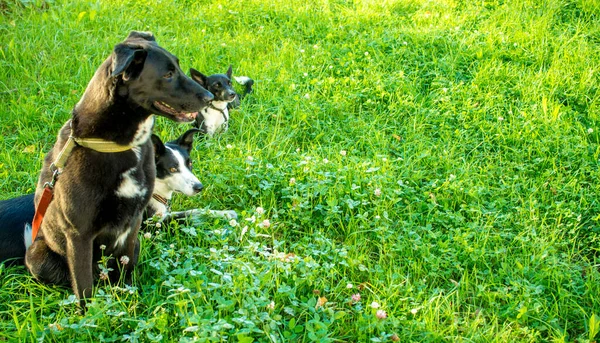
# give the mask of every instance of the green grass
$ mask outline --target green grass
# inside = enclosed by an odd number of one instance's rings
[[[191,66],[205,73],[223,72],[232,63],[235,75],[249,75],[256,80],[255,90],[232,115],[230,130],[216,139],[195,144],[195,170],[207,188],[198,198],[175,197],[173,209],[200,207],[237,210],[240,224],[214,219],[164,226],[142,241],[142,250],[133,288],[100,283],[85,317],[79,314],[68,289],[38,284],[21,268],[0,267],[0,341],[207,342],[388,342],[397,337],[402,342],[591,342],[600,340],[600,5],[594,0],[486,1],[344,1],[152,1],[53,2],[0,0],[0,199],[33,192],[43,158],[98,65],[132,29],[152,31],[160,44],[178,56],[185,71]],[[186,128],[158,118],[156,131],[165,139],[181,134]],[[377,319],[374,301],[388,314],[386,319]],[[267,218],[271,226],[258,225]]]

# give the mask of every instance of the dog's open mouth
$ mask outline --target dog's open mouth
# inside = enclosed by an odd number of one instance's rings
[[[177,121],[189,122],[194,121],[199,112],[190,112],[192,113],[181,112],[176,110],[165,102],[155,101],[153,104],[155,108],[159,110],[162,114],[166,114],[172,116]]]

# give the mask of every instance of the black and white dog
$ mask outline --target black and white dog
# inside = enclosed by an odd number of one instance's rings
[[[174,193],[181,193],[187,196],[193,196],[197,194],[203,189],[203,185],[192,172],[192,160],[190,154],[193,147],[194,135],[200,130],[191,128],[175,140],[163,143],[159,137],[153,134],[151,138],[155,151],[156,177],[154,191],[144,214],[144,221],[150,220],[154,223],[204,215],[232,219],[237,219],[236,211],[230,210],[219,211],[204,209],[196,209],[179,212],[170,212],[169,203]],[[29,194],[19,197],[0,201],[0,262],[9,265],[22,265],[27,247],[31,246],[31,224],[34,214],[34,194]]]
[[[222,210],[222,211],[203,209],[196,209],[178,212],[170,212],[168,203],[174,193],[181,193],[188,196],[193,196],[202,190],[203,186],[192,171],[192,161],[190,154],[193,147],[194,135],[201,130],[195,129],[190,129],[178,138],[163,145],[159,137],[155,135],[151,136],[155,149],[156,171],[156,178],[154,192],[145,212],[145,221],[150,220],[154,222],[161,222],[205,215],[230,219],[236,219],[237,215],[235,211],[231,210]]]
[[[38,280],[48,283],[71,286],[84,311],[85,299],[91,296],[94,282],[99,276],[99,269],[95,263],[103,256],[114,256],[107,267],[112,269],[108,277],[117,282],[123,275],[125,283],[130,283],[139,254],[139,231],[145,210],[153,193],[156,170],[151,135],[155,114],[177,122],[190,122],[213,98],[212,94],[184,74],[180,67],[178,58],[158,45],[152,33],[132,31],[123,42],[119,43],[96,71],[79,102],[74,106],[71,118],[60,130],[55,144],[46,156],[38,181],[35,199],[36,207],[48,193],[47,184],[52,184],[57,175],[56,164],[63,165],[65,156],[69,157],[53,189],[53,197],[47,208],[37,236],[25,253],[25,264],[32,275]],[[118,268],[119,260],[123,266]]]
[[[229,109],[239,106],[243,97],[252,92],[252,88],[254,81],[250,78],[243,76],[234,78],[237,82],[245,86],[245,91],[241,96],[236,93],[232,85],[232,66],[230,66],[225,74],[215,74],[206,76],[192,67],[190,71],[191,78],[212,93],[214,97],[207,107],[200,111],[200,115],[196,117],[196,121],[194,125],[210,137],[220,132],[224,132],[228,129],[229,113]]]

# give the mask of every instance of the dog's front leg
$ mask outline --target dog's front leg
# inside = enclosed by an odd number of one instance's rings
[[[133,270],[138,261],[140,249],[140,244],[138,236],[139,230],[141,226],[142,222],[142,216],[140,216],[136,223],[133,227],[138,229],[132,230],[132,231],[127,238],[126,245],[126,254],[129,258],[129,262],[124,266],[125,277],[124,280],[125,284],[130,285],[132,284],[132,278]]]
[[[82,310],[85,311],[86,299],[92,297],[93,277],[93,270],[92,266],[93,254],[93,240],[88,237],[85,237],[81,235],[73,235],[67,238],[67,260],[72,282],[72,287],[75,294],[79,299]]]

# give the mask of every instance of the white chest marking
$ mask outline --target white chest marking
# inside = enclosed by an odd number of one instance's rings
[[[132,145],[137,146],[144,144],[150,137],[152,133],[152,128],[154,124],[154,115],[149,116],[144,122],[140,123],[132,141]]]
[[[126,228],[128,229],[119,235],[118,236],[115,241],[114,248],[116,248],[120,246],[124,246],[126,241],[128,237],[131,232],[131,228]]]
[[[116,191],[116,195],[123,198],[133,198],[142,197],[146,195],[147,189],[141,186],[136,180],[133,176],[137,169],[135,167],[128,170],[122,174],[122,179],[121,183]]]
[[[229,115],[227,106],[227,102],[213,102],[213,105],[218,108],[223,107],[222,112],[210,107],[206,107],[202,113],[204,121],[204,125],[208,134],[211,135],[221,130],[225,131],[227,128],[226,123],[229,119]]]

